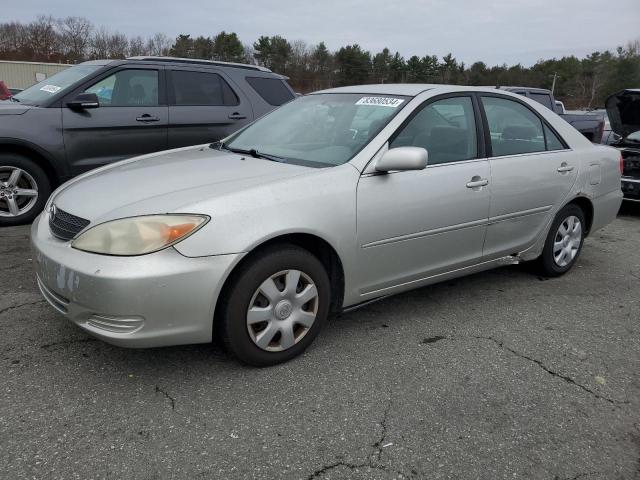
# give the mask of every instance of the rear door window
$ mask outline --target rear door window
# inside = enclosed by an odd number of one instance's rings
[[[493,157],[539,152],[546,150],[542,121],[527,107],[516,101],[504,98],[482,96],[482,100],[490,132]]]
[[[239,99],[233,90],[221,75],[210,72],[182,71],[174,70],[171,73],[171,88],[169,88],[170,104],[180,106],[234,106],[239,104]]]
[[[283,80],[274,78],[254,77],[247,77],[246,80],[253,89],[269,104],[273,106],[279,106],[293,99],[294,95],[287,87]]]

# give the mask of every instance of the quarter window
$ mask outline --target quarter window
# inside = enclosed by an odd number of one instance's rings
[[[282,80],[273,78],[255,77],[247,77],[246,80],[253,89],[269,104],[275,106],[279,106],[289,101],[294,98],[294,94],[288,89]]]
[[[477,143],[475,117],[471,97],[454,97],[436,101],[425,106],[400,130],[390,144],[390,148],[405,146],[413,146],[425,148],[429,155],[429,164],[437,164],[472,159],[477,157]]]
[[[565,149],[565,146],[555,133],[551,129],[545,125],[544,128],[547,147],[547,150],[552,151]]]
[[[523,105],[515,101],[507,99],[494,97],[481,97],[486,115],[490,133],[493,156],[502,156],[545,151],[545,141],[542,122],[533,112]]]
[[[101,80],[84,91],[88,93],[95,93],[98,97],[101,106],[121,107],[126,106],[156,106],[159,104],[158,99],[158,71],[154,70],[141,70],[130,69],[126,70],[121,70]]]
[[[171,103],[174,105],[186,105],[195,106],[199,105],[210,106],[231,106],[238,105],[239,101],[236,95],[226,81],[219,75],[215,73],[211,73],[190,71],[171,71],[172,94]]]

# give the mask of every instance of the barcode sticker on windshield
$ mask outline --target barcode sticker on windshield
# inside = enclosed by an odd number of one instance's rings
[[[355,103],[358,105],[362,105],[383,106],[387,107],[396,108],[405,101],[403,99],[384,97],[363,97]]]
[[[61,89],[61,87],[53,85],[46,85],[42,87],[41,86],[40,90],[45,91],[51,93],[55,93]]]

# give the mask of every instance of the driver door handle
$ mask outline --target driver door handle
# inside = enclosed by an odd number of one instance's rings
[[[229,119],[236,120],[246,119],[248,117],[238,112],[234,112],[228,116]]]
[[[148,114],[143,114],[143,115],[136,117],[136,121],[145,123],[148,122],[156,122],[160,120],[158,117],[155,117]]]

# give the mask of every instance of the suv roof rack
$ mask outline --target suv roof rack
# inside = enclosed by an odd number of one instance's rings
[[[132,57],[127,57],[127,60],[148,61],[175,63],[186,63],[206,65],[213,65],[226,67],[239,68],[267,72],[271,72],[271,70],[265,67],[254,65],[230,62],[208,60],[202,59],[161,56],[134,56]]]

